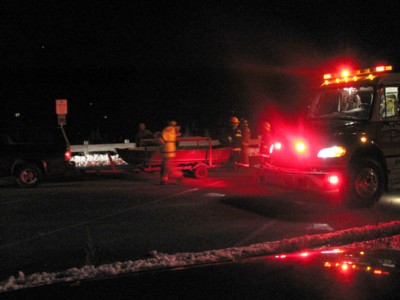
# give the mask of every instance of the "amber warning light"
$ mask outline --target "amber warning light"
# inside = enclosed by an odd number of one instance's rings
[[[392,66],[377,66],[375,69],[376,72],[378,72],[391,71],[392,70]]]

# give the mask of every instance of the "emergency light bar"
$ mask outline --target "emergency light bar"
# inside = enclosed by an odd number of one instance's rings
[[[388,71],[392,71],[392,66],[380,65],[382,66],[377,66],[373,68],[370,68],[353,71],[346,69],[342,70],[339,74],[323,74],[324,83],[322,85],[336,84],[341,83],[352,81],[357,81],[361,79],[367,79],[371,80],[375,78],[375,74]]]

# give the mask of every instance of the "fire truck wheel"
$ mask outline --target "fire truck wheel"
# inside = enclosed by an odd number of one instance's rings
[[[34,164],[27,163],[19,166],[17,169],[15,177],[18,184],[20,186],[24,188],[31,188],[36,186],[39,184],[43,177],[41,169],[36,165]]]
[[[349,174],[350,174],[349,178],[348,187],[346,190],[346,200],[347,204],[352,205],[365,207],[369,207],[379,200],[384,190],[384,173],[381,166],[376,162],[372,160],[357,160],[350,165]]]
[[[208,174],[208,170],[206,166],[204,165],[200,165],[196,167],[193,172],[194,172],[194,174],[195,178],[200,179],[202,179],[207,178]]]

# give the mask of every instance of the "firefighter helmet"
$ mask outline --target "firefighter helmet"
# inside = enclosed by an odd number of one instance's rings
[[[264,125],[264,129],[268,131],[270,131],[271,127],[271,124],[268,122],[266,121],[262,124]]]
[[[236,117],[231,117],[230,122],[230,123],[237,124],[239,123],[239,119]]]

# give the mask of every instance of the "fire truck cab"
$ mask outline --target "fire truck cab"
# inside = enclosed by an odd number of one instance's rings
[[[324,82],[313,95],[304,121],[291,127],[280,126],[281,130],[275,131],[270,151],[270,159],[254,167],[258,182],[269,185],[277,185],[287,188],[317,191],[336,191],[344,202],[352,205],[371,206],[378,201],[384,191],[400,183],[400,118],[399,107],[400,85],[400,73],[392,73],[392,66],[380,66],[374,68],[324,75]]]

